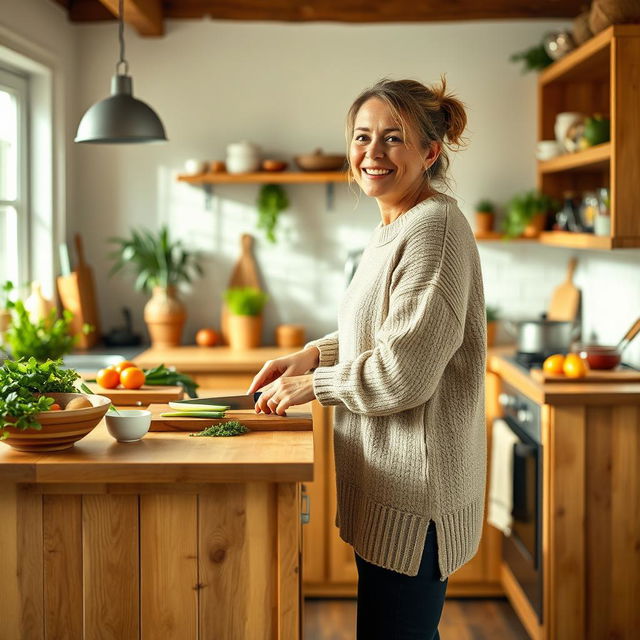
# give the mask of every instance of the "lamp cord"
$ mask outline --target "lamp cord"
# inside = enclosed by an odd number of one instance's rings
[[[119,13],[118,17],[119,21],[119,31],[118,29],[119,36],[120,58],[116,66],[116,70],[119,75],[128,75],[128,69],[129,71],[128,63],[125,58],[124,25],[124,15],[123,17],[124,9],[123,5],[125,0],[119,0]],[[124,74],[121,74],[119,68],[121,64],[124,64]]]

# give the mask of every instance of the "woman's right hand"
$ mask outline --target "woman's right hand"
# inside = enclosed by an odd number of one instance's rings
[[[301,375],[318,366],[320,353],[318,347],[311,347],[286,356],[267,361],[256,375],[246,393],[251,394],[282,376],[288,377]]]

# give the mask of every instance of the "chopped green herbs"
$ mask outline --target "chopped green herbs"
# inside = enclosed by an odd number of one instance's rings
[[[215,424],[199,432],[188,434],[193,437],[207,437],[230,436],[234,436],[241,435],[248,432],[249,430],[246,426],[237,421],[229,421],[219,424]]]

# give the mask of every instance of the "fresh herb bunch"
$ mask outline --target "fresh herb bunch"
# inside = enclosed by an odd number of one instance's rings
[[[162,226],[159,232],[155,233],[149,230],[133,231],[131,238],[112,237],[108,241],[119,246],[108,256],[116,261],[108,275],[112,275],[124,268],[130,269],[136,272],[135,289],[149,292],[156,286],[166,287],[175,286],[185,282],[190,284],[196,275],[201,276],[203,272],[198,255],[185,249],[180,240],[174,242],[170,240],[167,226]]]
[[[7,301],[6,306],[11,311],[12,317],[11,323],[5,334],[5,340],[9,348],[13,359],[17,359],[34,356],[37,361],[55,360],[71,351],[77,339],[72,333],[71,326],[74,314],[67,310],[63,311],[63,316],[59,317],[55,309],[51,311],[47,318],[34,322],[30,319],[29,314],[21,300],[14,301]]]
[[[257,206],[259,214],[257,228],[264,230],[267,240],[272,243],[276,243],[275,231],[280,213],[289,207],[289,200],[283,187],[275,184],[265,184],[260,190],[257,201]]]
[[[219,424],[215,424],[199,432],[189,434],[193,437],[208,437],[231,436],[241,435],[248,432],[249,430],[246,426],[237,421],[229,421]]]
[[[44,363],[40,363],[33,356],[27,360],[6,361],[0,369],[0,439],[4,439],[9,435],[4,429],[9,425],[23,430],[28,428],[41,429],[41,425],[34,419],[37,414],[48,410],[53,403],[53,399],[44,395],[37,397],[33,394],[42,394],[58,392],[67,393],[76,392],[75,382],[80,376],[76,371],[62,368],[60,361],[49,360]],[[11,422],[8,417],[14,418]]]
[[[259,289],[252,287],[228,288],[224,293],[224,299],[229,308],[230,312],[235,315],[252,316],[260,315],[269,296]]]
[[[190,377],[175,370],[167,368],[164,364],[148,369],[144,369],[145,377],[145,384],[150,385],[178,385],[182,387],[190,398],[197,398],[196,390],[199,385]]]

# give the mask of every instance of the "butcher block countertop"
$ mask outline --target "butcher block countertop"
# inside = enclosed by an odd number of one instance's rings
[[[530,375],[504,357],[515,353],[515,347],[511,345],[501,345],[489,349],[487,359],[487,369],[492,372],[498,374],[503,381],[513,386],[539,404],[560,405],[600,405],[623,404],[640,404],[640,382],[588,382],[578,379],[574,382],[552,382],[542,383],[537,381]]]
[[[173,366],[180,371],[213,373],[224,372],[257,372],[267,360],[290,354],[298,350],[294,348],[264,347],[248,350],[234,350],[228,347],[202,347],[190,345],[168,348],[151,348],[136,356],[134,360],[137,365],[147,368],[163,364],[167,366]]]

